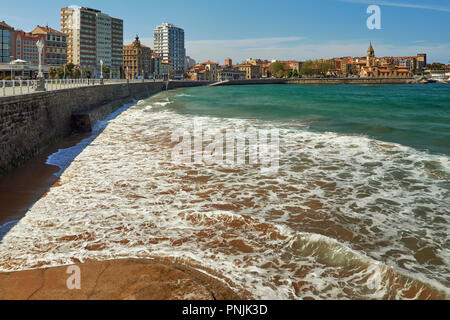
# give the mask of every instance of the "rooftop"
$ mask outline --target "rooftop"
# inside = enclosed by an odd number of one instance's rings
[[[13,29],[13,27],[9,26],[5,21],[1,21],[0,23],[0,27],[8,28],[9,29]]]

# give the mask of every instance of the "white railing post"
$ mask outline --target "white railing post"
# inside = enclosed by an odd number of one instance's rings
[[[27,86],[27,93],[30,93],[30,80],[26,80]]]
[[[20,93],[22,96],[23,92],[23,85],[22,80],[23,79],[19,80],[20,88]]]
[[[12,87],[13,95],[15,95],[15,80],[11,80],[12,82]]]
[[[3,79],[3,85],[2,87],[3,89],[2,88],[3,96],[6,96],[6,80]]]

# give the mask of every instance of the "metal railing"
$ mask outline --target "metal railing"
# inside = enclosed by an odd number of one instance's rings
[[[144,79],[146,80],[138,79],[102,79],[89,79],[45,79],[45,87],[46,91],[52,91],[72,88],[103,85],[125,83],[160,82],[165,80],[159,79]],[[34,93],[37,86],[37,80],[0,80],[0,96],[13,96]]]

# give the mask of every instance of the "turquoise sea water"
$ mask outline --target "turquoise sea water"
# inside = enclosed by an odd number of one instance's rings
[[[117,117],[98,123],[94,135],[74,148],[62,150],[49,157],[48,162],[66,170],[61,179],[61,186],[54,187],[0,242],[0,261],[17,261],[21,268],[43,262],[47,265],[72,262],[71,258],[84,259],[108,259],[128,257],[181,259],[216,277],[223,279],[238,293],[248,291],[254,299],[450,299],[450,85],[428,85],[356,86],[321,86],[273,85],[188,88],[166,91],[124,107]],[[243,136],[251,130],[273,130],[279,133],[278,170],[270,175],[255,164],[230,162],[195,162],[189,157],[176,160],[172,157],[182,136],[198,155],[209,147],[207,131],[222,134],[234,131]],[[83,234],[72,241],[54,241],[62,235],[70,234]],[[256,140],[252,137],[241,150],[250,155]],[[34,250],[36,242],[43,248],[52,247],[51,253]],[[205,140],[201,144],[188,139],[202,134]],[[101,245],[101,251],[91,250]]]
[[[187,114],[231,118],[258,119],[271,121],[287,120],[308,126],[312,131],[354,134],[363,134],[378,140],[397,143],[432,153],[450,154],[450,86],[446,84],[435,84],[431,85],[395,85],[373,86],[352,86],[346,85],[324,86],[275,85],[253,86],[241,86],[198,88],[191,88],[183,90],[186,95],[177,96],[174,102],[184,105],[180,112]]]

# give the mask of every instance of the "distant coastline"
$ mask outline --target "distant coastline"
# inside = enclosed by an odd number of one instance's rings
[[[412,78],[301,78],[297,79],[269,78],[264,79],[257,79],[235,80],[231,80],[220,82],[212,84],[215,86],[238,85],[247,85],[270,84],[297,84],[301,85],[316,84],[320,85],[327,84],[398,84],[420,84],[427,83],[420,79]]]

